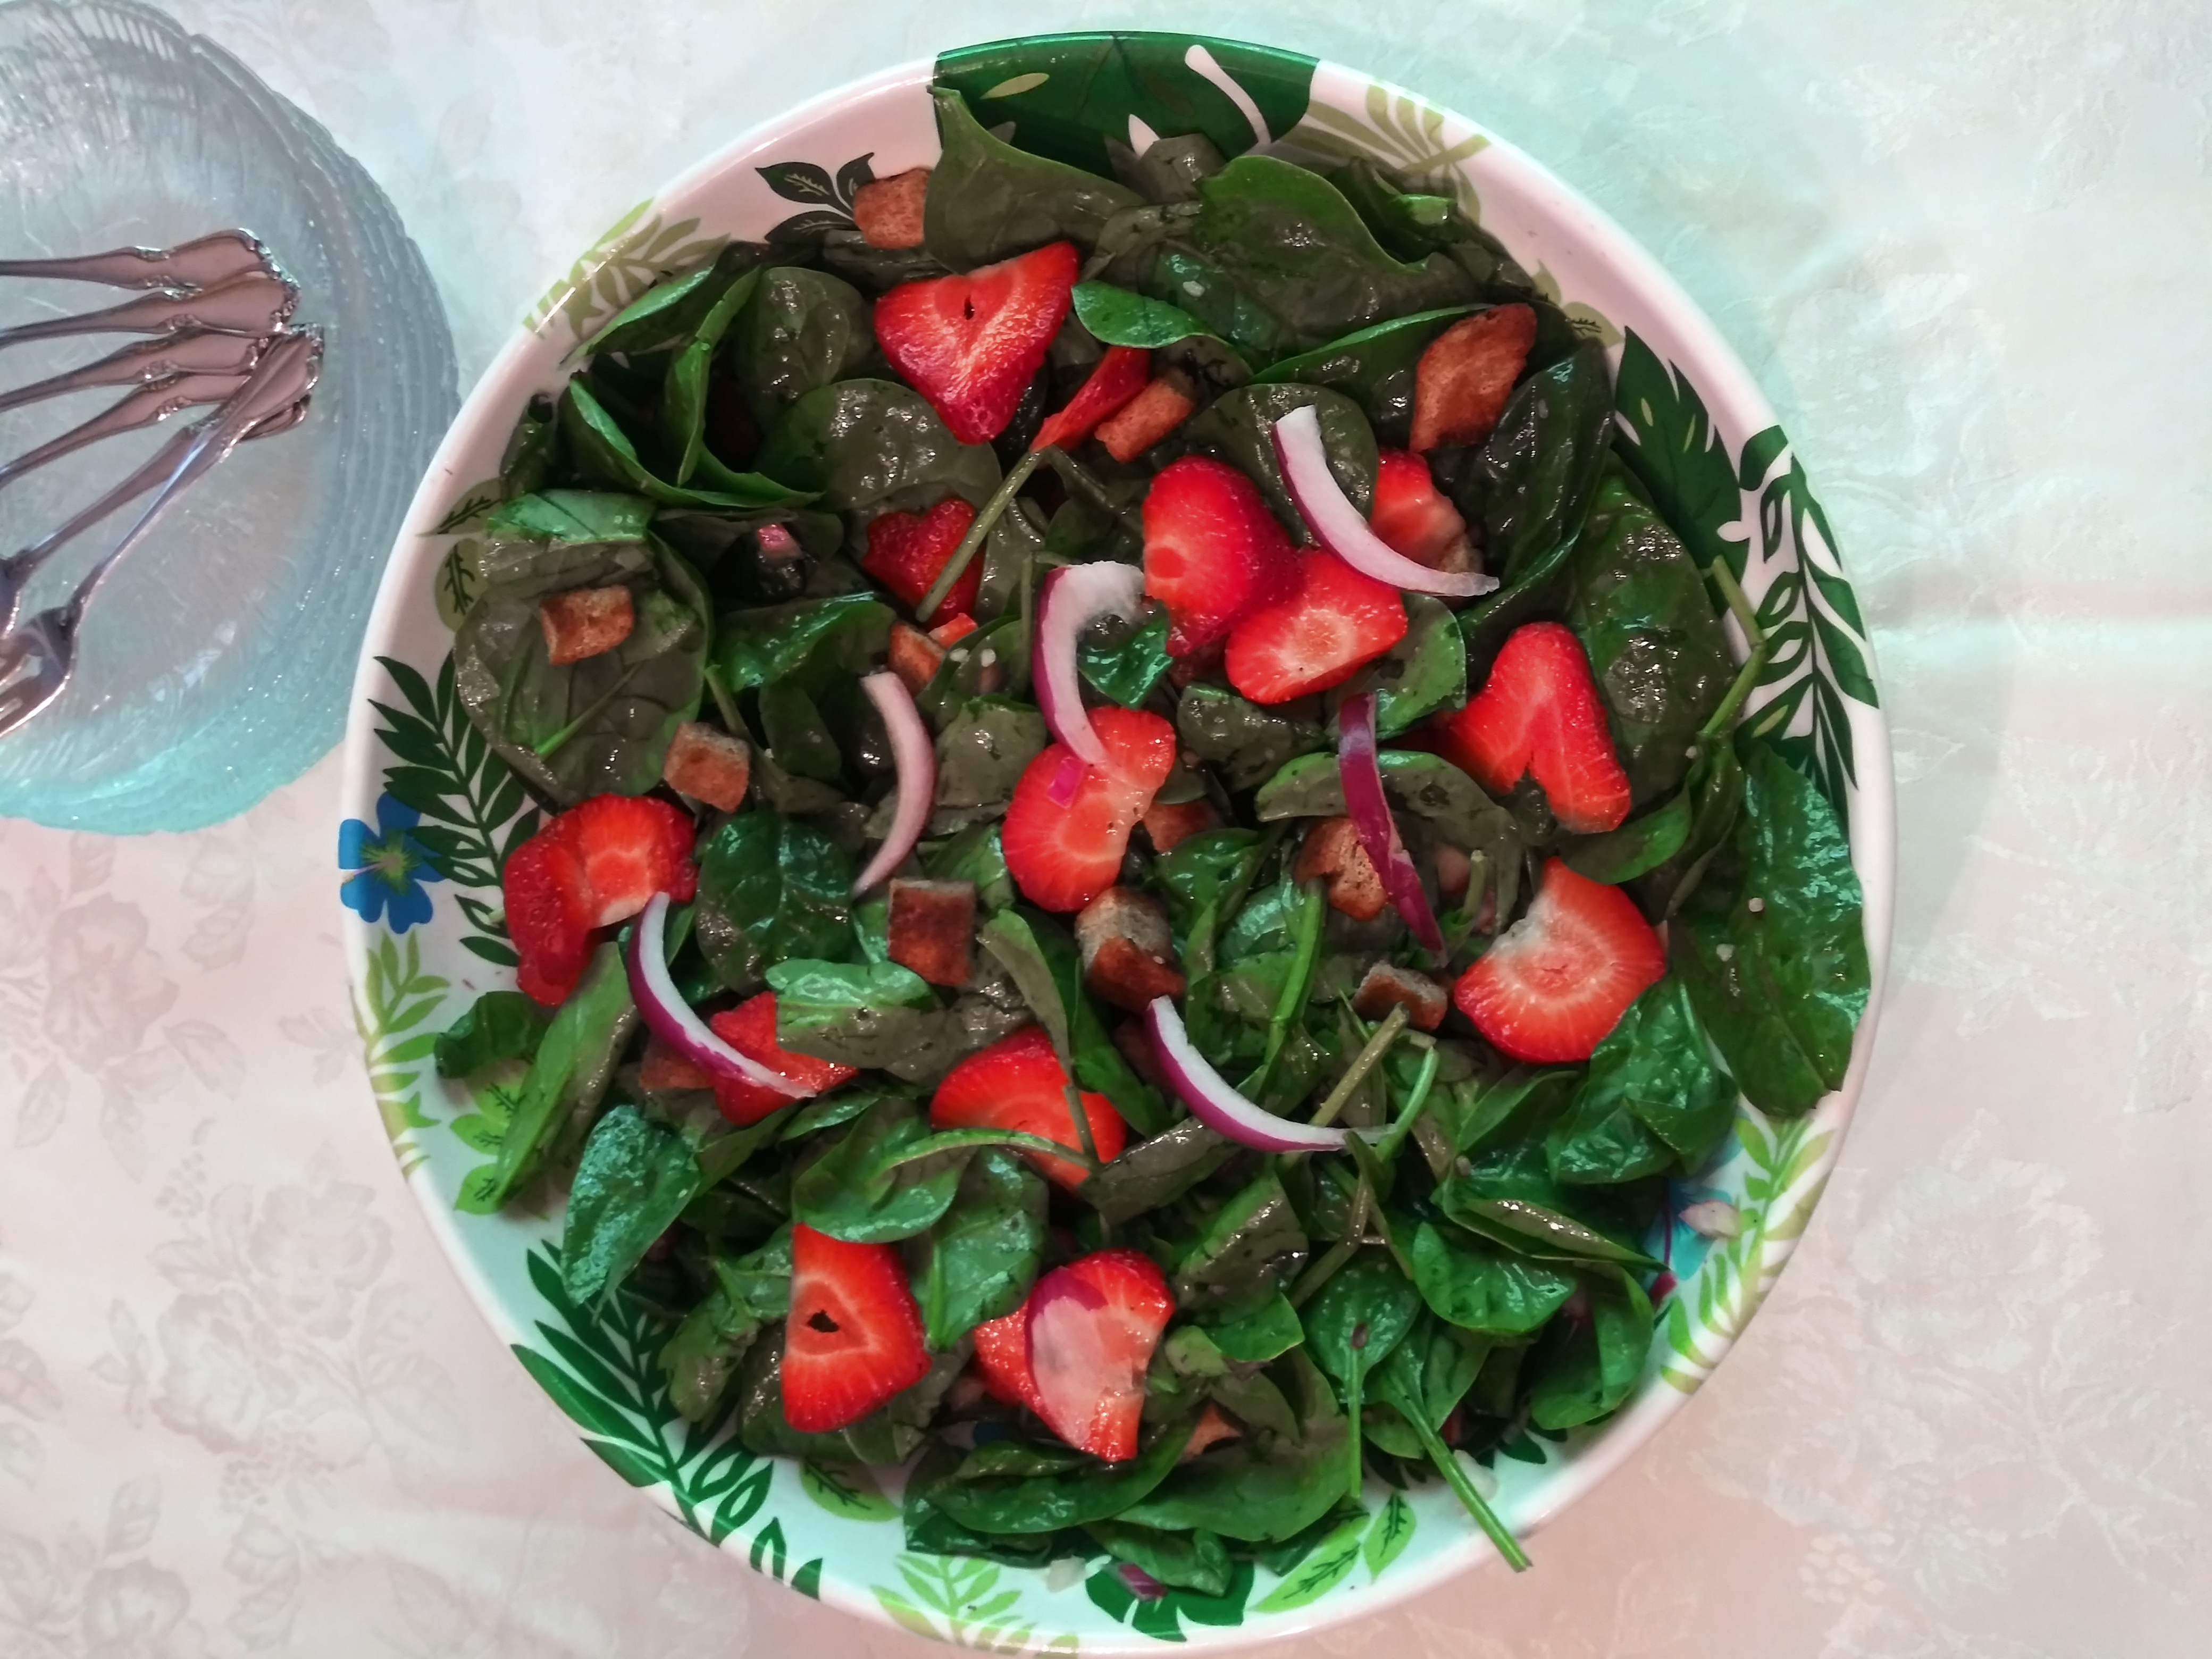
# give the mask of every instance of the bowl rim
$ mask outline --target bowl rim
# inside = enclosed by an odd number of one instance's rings
[[[341,815],[360,817],[378,800],[380,769],[369,700],[384,690],[378,647],[393,639],[404,609],[434,567],[427,545],[445,507],[471,483],[458,462],[493,429],[501,441],[544,373],[548,334],[569,273],[555,277],[532,325],[512,334],[464,398],[410,504],[371,612],[348,711]],[[1481,136],[1485,194],[1504,184],[1524,198],[1548,198],[1555,213],[1601,250],[1619,281],[1664,315],[1674,347],[1663,361],[1693,365],[1717,441],[1723,428],[1748,435],[1780,428],[1772,405],[1726,338],[1680,283],[1612,216],[1489,125],[1436,106]],[[1832,1130],[1819,1156],[1803,1166],[1802,1214],[1815,1207],[1863,1092],[1885,993],[1895,897],[1895,793],[1885,707],[1852,702],[1846,711],[1857,761],[1847,805],[1851,857],[1862,884],[1871,987],[1844,1084],[1817,1107]],[[745,129],[672,178],[643,205],[679,204],[842,106],[936,80],[941,58],[908,59],[824,90]],[[1540,1502],[1516,1517],[1521,1536],[1536,1533],[1617,1470],[1685,1405],[1704,1377],[1662,1388],[1648,1366],[1636,1395],[1542,1486]],[[1358,1597],[1330,1595],[1293,1612],[1250,1614],[1241,1626],[1191,1628],[1188,1639],[1224,1648],[1292,1637],[1404,1602],[1495,1554],[1471,1527],[1469,1536],[1392,1574],[1393,1584]],[[446,1258],[489,1326],[510,1345],[526,1334],[465,1238],[455,1211],[410,1174],[405,1177]],[[1328,59],[1313,59],[1310,100],[1318,105],[1331,76],[1425,104],[1420,94]],[[339,919],[356,997],[375,927],[348,908]],[[836,1595],[826,1572],[821,1598],[880,1626],[893,1623],[877,1602],[858,1593]],[[1123,1626],[1121,1635],[1084,1636],[1083,1647],[1095,1652],[1138,1652],[1150,1639]],[[1795,1249],[1795,1236],[1774,1245],[1752,1311]],[[1036,45],[1099,32],[1054,31],[981,45]],[[1741,1338],[1741,1330],[1707,1344],[1707,1376]],[[1861,639],[1869,679],[1881,684],[1870,640]],[[1243,45],[1225,36],[1176,34],[1173,39]],[[653,1501],[676,1513],[665,1488],[653,1488]],[[720,1547],[735,1554],[745,1537],[738,1532]]]

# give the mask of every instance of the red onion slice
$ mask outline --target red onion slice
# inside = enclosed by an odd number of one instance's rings
[[[1419,874],[1403,843],[1384,793],[1375,727],[1375,698],[1370,692],[1345,699],[1338,712],[1340,729],[1339,768],[1346,809],[1369,859],[1377,871],[1397,909],[1424,947],[1440,957],[1445,949],[1441,932],[1421,884]]]
[[[1285,481],[1300,514],[1323,547],[1362,573],[1404,591],[1465,599],[1489,593],[1501,586],[1497,577],[1474,572],[1453,573],[1431,568],[1395,551],[1380,538],[1338,484],[1329,467],[1315,406],[1307,404],[1277,420],[1272,430],[1273,443]]]
[[[738,1051],[711,1030],[677,990],[666,968],[665,926],[672,902],[665,891],[655,894],[638,918],[626,967],[632,996],[648,1030],[678,1055],[722,1079],[749,1082],[797,1100],[814,1092]]]
[[[1196,1117],[1217,1132],[1245,1146],[1272,1152],[1328,1152],[1343,1149],[1348,1132],[1338,1127],[1317,1127],[1279,1117],[1238,1093],[1196,1049],[1171,999],[1163,995],[1147,1006],[1146,1022],[1156,1055],[1171,1086]]]
[[[860,683],[883,717],[891,744],[896,769],[897,804],[893,821],[884,840],[851,889],[855,896],[884,879],[904,861],[921,836],[933,806],[937,778],[933,742],[903,681],[887,670],[864,676]]]
[[[1083,629],[1100,617],[1133,617],[1144,599],[1144,573],[1139,568],[1108,560],[1058,568],[1048,575],[1042,588],[1036,625],[1035,693],[1038,707],[1055,739],[1084,763],[1120,776],[1118,766],[1093,728],[1081,696],[1077,655]]]

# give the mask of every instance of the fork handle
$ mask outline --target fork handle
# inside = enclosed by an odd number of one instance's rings
[[[165,250],[133,246],[83,257],[39,259],[0,260],[0,278],[9,276],[88,282],[124,288],[167,290],[178,295],[203,289],[258,269],[275,275],[277,267],[267,247],[248,232],[237,230],[216,233]]]
[[[167,334],[191,328],[229,335],[263,336],[275,333],[287,324],[298,302],[298,288],[286,278],[253,270],[200,292],[183,295],[157,291],[106,309],[85,314],[47,319],[0,331],[0,346],[88,333],[126,332]]]
[[[243,375],[185,375],[132,392],[91,420],[0,466],[0,488],[33,471],[107,437],[156,423],[186,407],[223,402],[246,382]]]

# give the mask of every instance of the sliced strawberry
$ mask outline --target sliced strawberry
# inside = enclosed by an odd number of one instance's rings
[[[1298,586],[1289,596],[1251,612],[1237,623],[1230,636],[1224,662],[1229,679],[1238,692],[1255,704],[1277,704],[1336,686],[1398,643],[1409,627],[1405,606],[1396,589],[1355,569],[1332,553],[1317,549],[1297,556]]]
[[[797,1099],[825,1092],[857,1075],[853,1066],[783,1049],[777,1038],[777,1001],[774,992],[763,992],[732,1009],[713,1014],[708,1021],[712,1030],[743,1054],[799,1085],[804,1094],[787,1095],[744,1080],[720,1080],[714,1085],[718,1107],[726,1118],[741,1127],[751,1125]]]
[[[1455,1003],[1492,1045],[1511,1058],[1537,1064],[1586,1060],[1641,993],[1664,975],[1665,947],[1630,898],[1620,889],[1585,878],[1555,858],[1547,862],[1540,887],[1528,910],[1462,975],[1454,990]]]
[[[869,550],[860,562],[862,568],[890,590],[911,611],[919,606],[975,520],[976,509],[965,500],[954,495],[937,503],[925,515],[900,511],[878,515],[868,526]],[[945,623],[973,609],[982,575],[982,559],[975,558],[930,617],[921,619],[925,624]]]
[[[665,891],[678,902],[689,901],[696,890],[697,870],[690,857],[696,830],[689,814],[668,802],[651,798],[608,794],[593,797],[552,819],[512,855],[501,876],[508,930],[520,958],[517,981],[527,995],[554,1006],[570,995],[591,956],[592,931],[635,916],[657,892]]]
[[[1452,502],[1436,489],[1428,464],[1421,456],[1407,451],[1382,450],[1380,459],[1370,525],[1376,535],[1393,550],[1429,568],[1461,572],[1473,568],[1466,522]]]
[[[1596,833],[1615,828],[1626,818],[1632,804],[1631,786],[1613,747],[1606,714],[1582,645],[1571,630],[1558,623],[1526,623],[1507,639],[1481,691],[1461,710],[1430,724],[1439,751],[1496,796],[1510,792],[1525,773],[1539,782],[1560,826],[1574,834]]]
[[[1110,1462],[1128,1459],[1137,1453],[1147,1367],[1176,1306],[1163,1273],[1149,1258],[1134,1249],[1113,1249],[1095,1253],[1042,1277],[1025,1305],[1029,1364],[1037,1414],[1066,1443]]]
[[[892,365],[928,400],[958,441],[971,444],[988,441],[1005,430],[1070,308],[1073,287],[1080,273],[1081,256],[1072,243],[1062,241],[969,273],[900,284],[877,301],[873,318],[878,340]]]
[[[941,1082],[931,1103],[931,1124],[938,1129],[990,1128],[1036,1135],[1079,1152],[1081,1144],[1067,1100],[1068,1077],[1043,1029],[1030,1024],[962,1061]],[[1127,1142],[1127,1127],[1121,1118],[1104,1096],[1083,1091],[1080,1095],[1093,1146],[1102,1164],[1117,1158]],[[1087,1177],[1082,1165],[1026,1151],[1022,1155],[1052,1181],[1073,1190]]]
[[[1149,380],[1149,352],[1140,348],[1111,346],[1068,404],[1048,417],[1030,447],[1035,450],[1054,445],[1066,450],[1083,441],[1101,423],[1141,392]]]
[[[977,1326],[973,1334],[975,1357],[988,1393],[1005,1404],[1024,1407],[1033,1412],[1040,1411],[1040,1401],[1030,1367],[1026,1305],[999,1319]]]
[[[1093,728],[1127,776],[1119,777],[1098,769],[1085,769],[1072,802],[1063,807],[1053,799],[1051,791],[1071,751],[1054,743],[1028,766],[1018,785],[1000,833],[1007,869],[1026,898],[1045,909],[1065,913],[1079,911],[1117,879],[1131,831],[1175,764],[1175,729],[1158,716],[1108,704],[1090,712]]]
[[[1144,504],[1146,592],[1165,605],[1170,617],[1170,653],[1177,657],[1191,656],[1224,637],[1242,617],[1290,591],[1296,579],[1289,538],[1249,479],[1232,466],[1203,456],[1185,456],[1164,467],[1151,486]]]
[[[781,1376],[783,1412],[791,1428],[805,1433],[830,1432],[851,1425],[924,1376],[930,1368],[922,1322],[898,1250],[893,1245],[848,1243],[797,1223],[793,1227],[790,1302]]]

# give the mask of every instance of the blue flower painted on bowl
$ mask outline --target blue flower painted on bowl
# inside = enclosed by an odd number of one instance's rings
[[[386,793],[378,801],[375,829],[357,819],[344,820],[339,830],[338,862],[341,869],[356,872],[342,884],[341,900],[369,923],[386,916],[392,933],[401,933],[431,919],[434,905],[422,884],[445,880],[429,848],[409,833],[420,821],[420,813]]]

